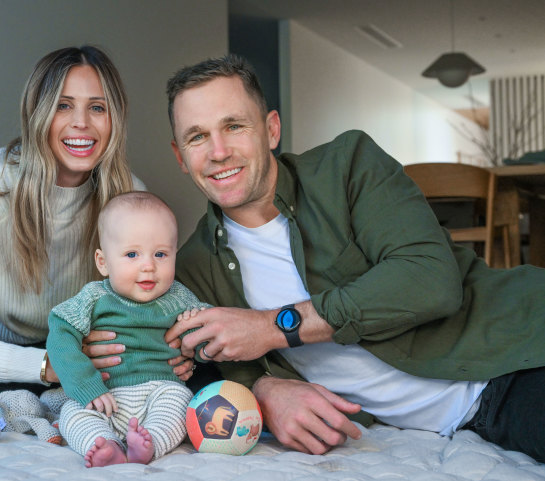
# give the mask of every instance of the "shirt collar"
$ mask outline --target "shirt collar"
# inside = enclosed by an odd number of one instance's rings
[[[288,218],[294,217],[296,212],[297,204],[296,205],[297,185],[294,165],[290,163],[288,158],[292,154],[283,154],[278,160],[278,176],[274,203],[281,213]]]
[[[226,242],[227,237],[224,234],[222,209],[218,205],[213,203],[209,201],[207,208],[207,217],[208,229],[212,245],[210,247],[215,255],[218,251],[217,246],[219,242]],[[218,234],[221,232],[220,236]]]
[[[288,155],[283,155],[277,160],[278,170],[278,174],[274,204],[285,217],[290,218],[294,217],[296,212],[296,194],[297,186],[293,166],[289,164],[287,159]],[[223,224],[223,214],[221,208],[216,204],[209,201],[207,208],[207,217],[208,229],[212,243],[211,248],[215,255],[217,253],[219,244],[227,244],[227,236]]]

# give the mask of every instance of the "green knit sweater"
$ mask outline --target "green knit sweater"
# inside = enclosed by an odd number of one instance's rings
[[[148,303],[138,303],[123,297],[114,292],[107,279],[100,282],[90,282],[75,296],[53,308],[49,317],[49,334],[47,340],[47,349],[51,363],[67,395],[84,405],[115,387],[140,384],[152,380],[164,380],[179,381],[166,361],[179,355],[179,350],[170,348],[164,340],[165,331],[172,326],[178,314],[189,309],[211,306],[199,301],[197,297],[180,283],[174,282],[170,289],[162,296]],[[114,331],[118,336],[108,343],[121,343],[127,348],[121,356],[122,360],[121,364],[107,369],[111,379],[103,383],[100,373],[81,349],[83,338],[88,335],[91,329]]]

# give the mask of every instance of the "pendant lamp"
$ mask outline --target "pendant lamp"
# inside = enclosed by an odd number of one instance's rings
[[[422,76],[430,78],[437,78],[442,85],[453,88],[460,86],[466,82],[471,75],[476,75],[485,72],[485,69],[466,54],[461,52],[454,52],[454,25],[453,4],[452,0],[450,0],[451,37],[452,52],[443,54],[425,70],[422,72]]]

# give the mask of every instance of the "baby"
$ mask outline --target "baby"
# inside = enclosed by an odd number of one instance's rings
[[[131,192],[114,197],[100,213],[98,224],[100,247],[95,254],[96,267],[106,280],[88,283],[77,295],[55,307],[50,314],[47,350],[51,363],[69,399],[62,408],[59,424],[60,431],[72,449],[84,455],[86,467],[101,466],[129,462],[146,464],[170,451],[180,444],[186,433],[185,421],[186,407],[192,396],[191,391],[176,377],[167,361],[179,355],[179,351],[168,346],[163,336],[181,312],[194,311],[210,306],[200,302],[194,294],[174,279],[177,242],[177,224],[173,213],[162,200],[149,192]],[[82,350],[82,340],[91,330],[108,330],[118,334],[114,342],[125,345],[122,363],[108,369],[109,379],[105,381]]]

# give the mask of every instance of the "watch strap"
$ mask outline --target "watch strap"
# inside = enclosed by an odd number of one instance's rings
[[[298,329],[290,332],[284,332],[286,338],[289,346],[290,348],[302,346],[304,344],[303,343],[300,338]]]

